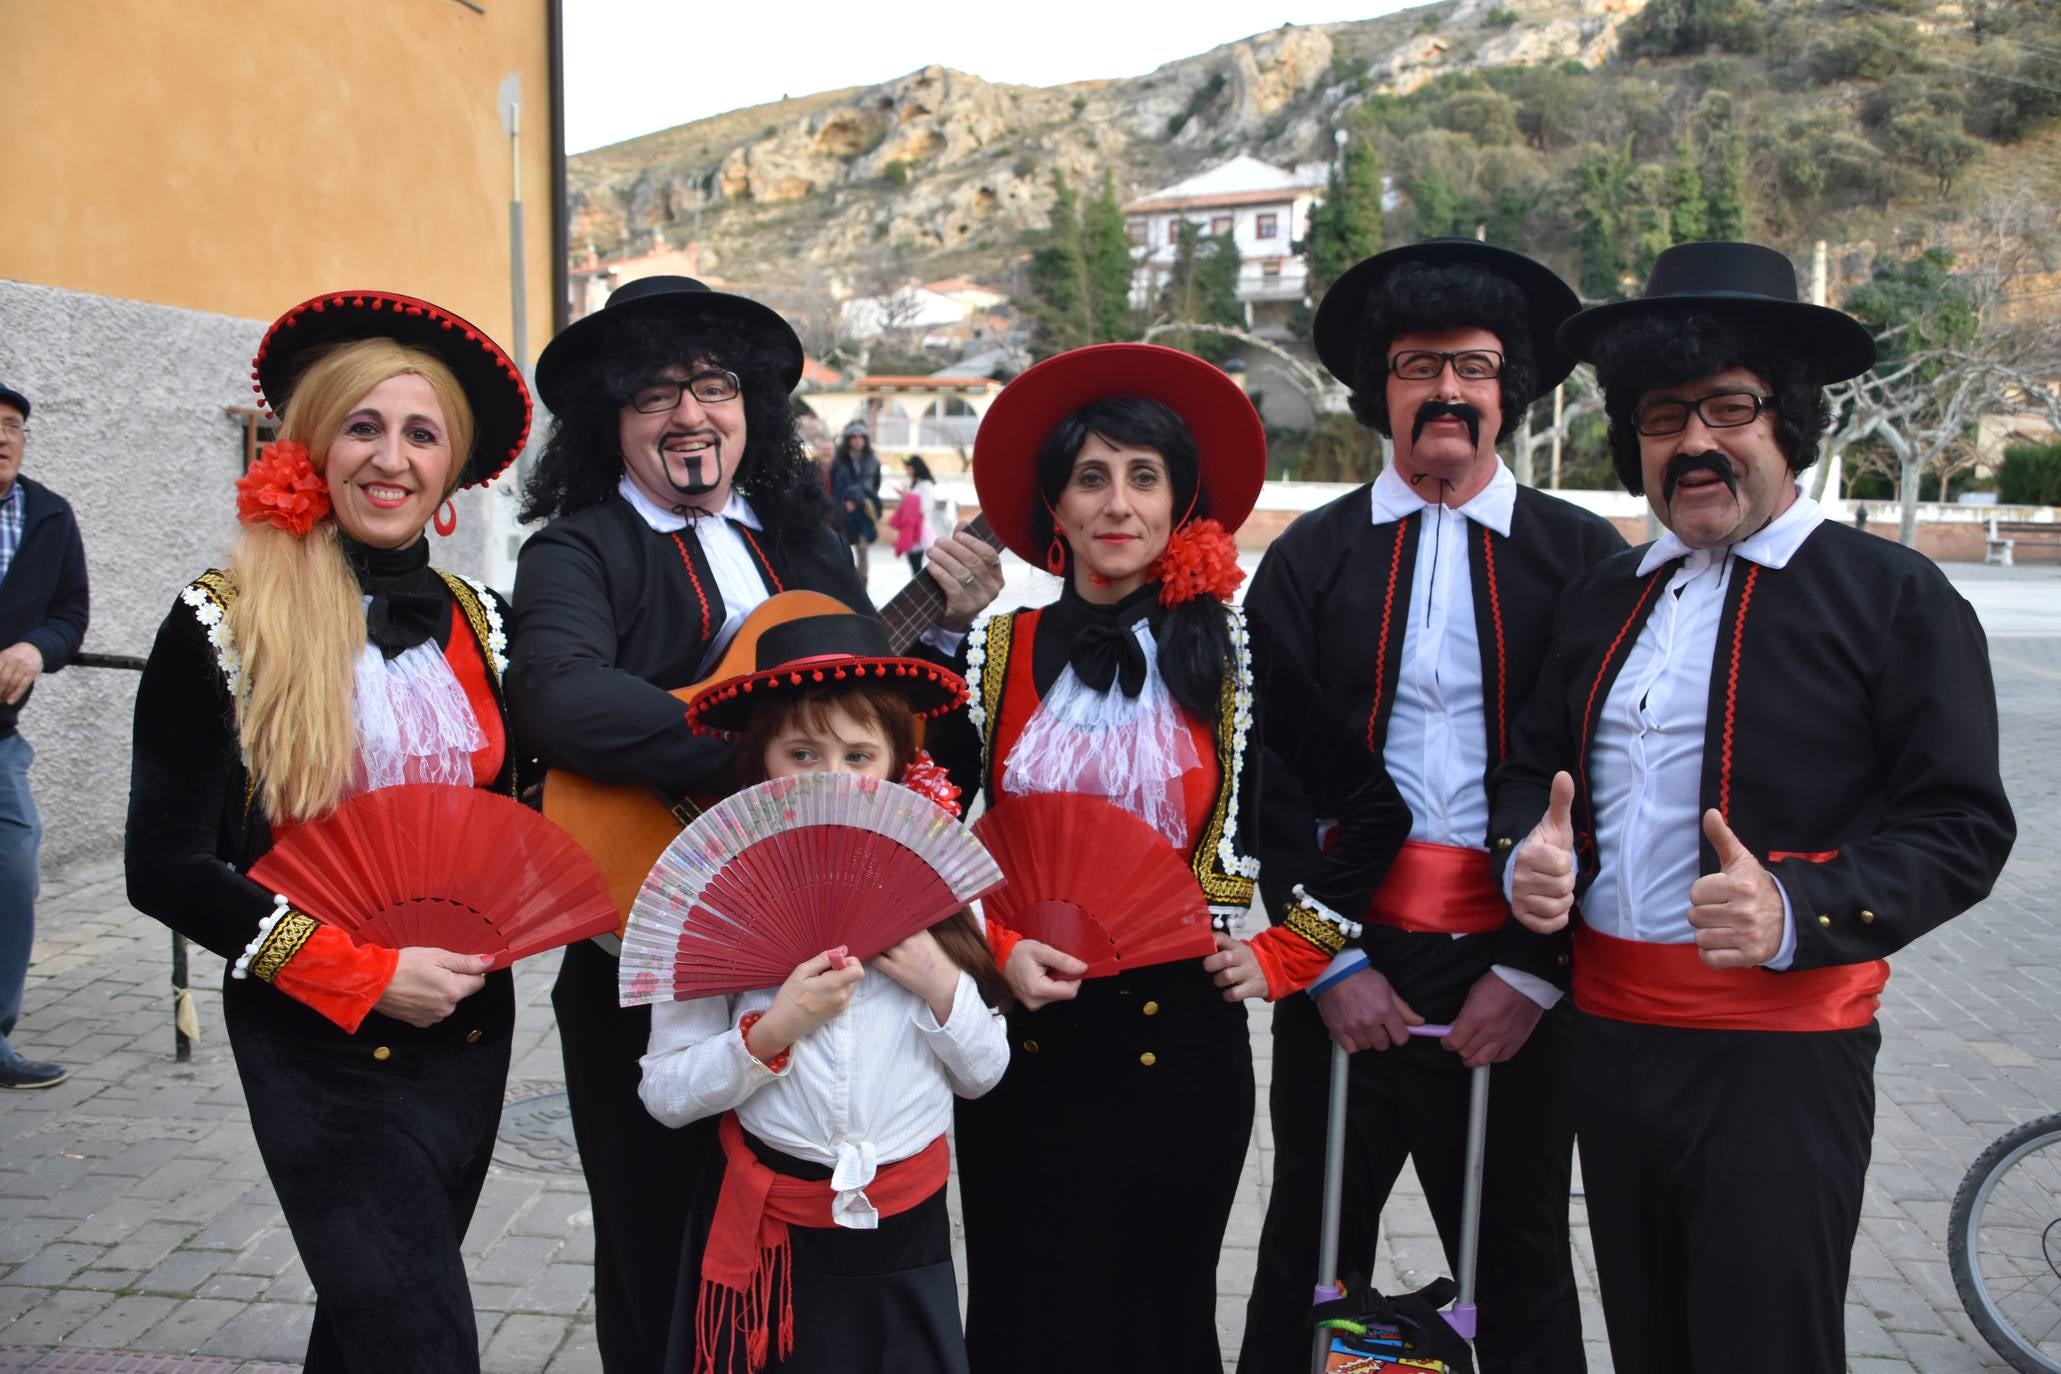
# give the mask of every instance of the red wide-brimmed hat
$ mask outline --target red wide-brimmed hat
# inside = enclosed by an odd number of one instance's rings
[[[529,391],[515,362],[483,331],[453,313],[426,301],[387,291],[355,290],[326,293],[287,310],[265,333],[252,364],[253,389],[273,415],[283,413],[293,387],[315,353],[328,346],[363,339],[384,338],[434,354],[451,369],[475,414],[473,449],[464,459],[463,487],[488,483],[521,454],[529,432],[533,410]]]
[[[1048,433],[1069,413],[1092,402],[1117,397],[1140,397],[1161,403],[1180,416],[1195,442],[1199,460],[1199,490],[1207,493],[1209,517],[1234,532],[1254,508],[1265,476],[1266,442],[1261,418],[1242,389],[1218,367],[1186,352],[1152,344],[1116,343],[1087,346],[1056,355],[1023,372],[1002,390],[981,422],[975,441],[973,472],[982,513],[1008,548],[1036,566],[1044,563],[1044,547],[1033,538],[1034,517],[1045,505],[1038,483],[1035,458]]]
[[[741,733],[749,726],[752,706],[772,695],[844,683],[888,686],[908,697],[913,714],[926,718],[943,714],[967,700],[968,686],[956,673],[925,660],[895,654],[880,620],[855,612],[832,614],[811,613],[765,626],[748,654],[726,654],[713,680],[687,700],[686,719],[696,733]]]

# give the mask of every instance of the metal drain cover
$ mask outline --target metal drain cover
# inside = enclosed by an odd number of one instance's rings
[[[554,1082],[510,1083],[509,1097],[502,1114],[494,1160],[497,1165],[530,1172],[577,1175],[583,1172],[574,1136],[569,1101],[562,1085]]]

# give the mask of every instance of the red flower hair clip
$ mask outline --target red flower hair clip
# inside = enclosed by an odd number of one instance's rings
[[[962,814],[958,801],[960,789],[952,783],[946,770],[935,762],[927,750],[919,750],[904,772],[902,785],[926,797],[956,817]]]
[[[1160,582],[1159,604],[1170,608],[1204,595],[1228,602],[1246,576],[1238,564],[1236,546],[1230,534],[1216,520],[1206,519],[1189,522],[1173,531],[1163,553],[1154,563],[1150,574]]]
[[[304,537],[313,526],[330,512],[331,504],[325,481],[313,468],[304,444],[284,439],[265,446],[260,456],[236,482],[238,520],[245,524],[270,524],[298,538]]]

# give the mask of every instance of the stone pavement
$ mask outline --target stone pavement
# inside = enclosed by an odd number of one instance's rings
[[[0,1094],[0,1374],[29,1369],[269,1370],[292,1367],[303,1350],[313,1296],[258,1159],[219,1015],[219,960],[196,949],[192,976],[205,1033],[188,1065],[172,1062],[167,932],[127,908],[117,860],[78,867],[47,881],[19,1042],[28,1053],[69,1063],[73,1077],[47,1092]],[[1847,1308],[1852,1370],[1867,1374],[2005,1370],[1973,1334],[1954,1294],[1943,1249],[1949,1199],[1975,1153],[2011,1124],[2061,1105],[2061,927],[2052,910],[2061,862],[2061,576],[2045,569],[1953,570],[1993,629],[2006,773],[2021,828],[2016,854],[1991,900],[1897,958],[1885,1003],[1874,1155]],[[561,1068],[547,1001],[553,960],[539,958],[518,970],[520,1011],[502,1145],[466,1243],[486,1368],[495,1373],[597,1370],[591,1315],[592,1230],[583,1183],[556,1130]],[[1219,1321],[1227,1350],[1235,1350],[1264,1206],[1270,1142],[1263,1109],[1221,1263]],[[1410,1288],[1444,1269],[1427,1210],[1411,1176],[1386,1218],[1377,1283]],[[1609,1370],[1580,1201],[1573,1213],[1591,1370]],[[1264,1014],[1253,1017],[1263,1105],[1269,1064]]]

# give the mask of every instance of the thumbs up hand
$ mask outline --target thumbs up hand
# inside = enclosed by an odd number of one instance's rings
[[[1552,780],[1548,812],[1514,854],[1512,873],[1512,911],[1521,923],[1537,933],[1550,933],[1566,926],[1572,906],[1575,883],[1574,841],[1571,814],[1574,786],[1571,776],[1562,770]]]
[[[1713,968],[1755,968],[1767,963],[1779,952],[1784,934],[1783,896],[1770,875],[1738,839],[1717,809],[1706,810],[1702,826],[1720,865],[1720,872],[1700,876],[1691,887],[1689,921],[1696,930],[1696,944],[1704,964]]]

